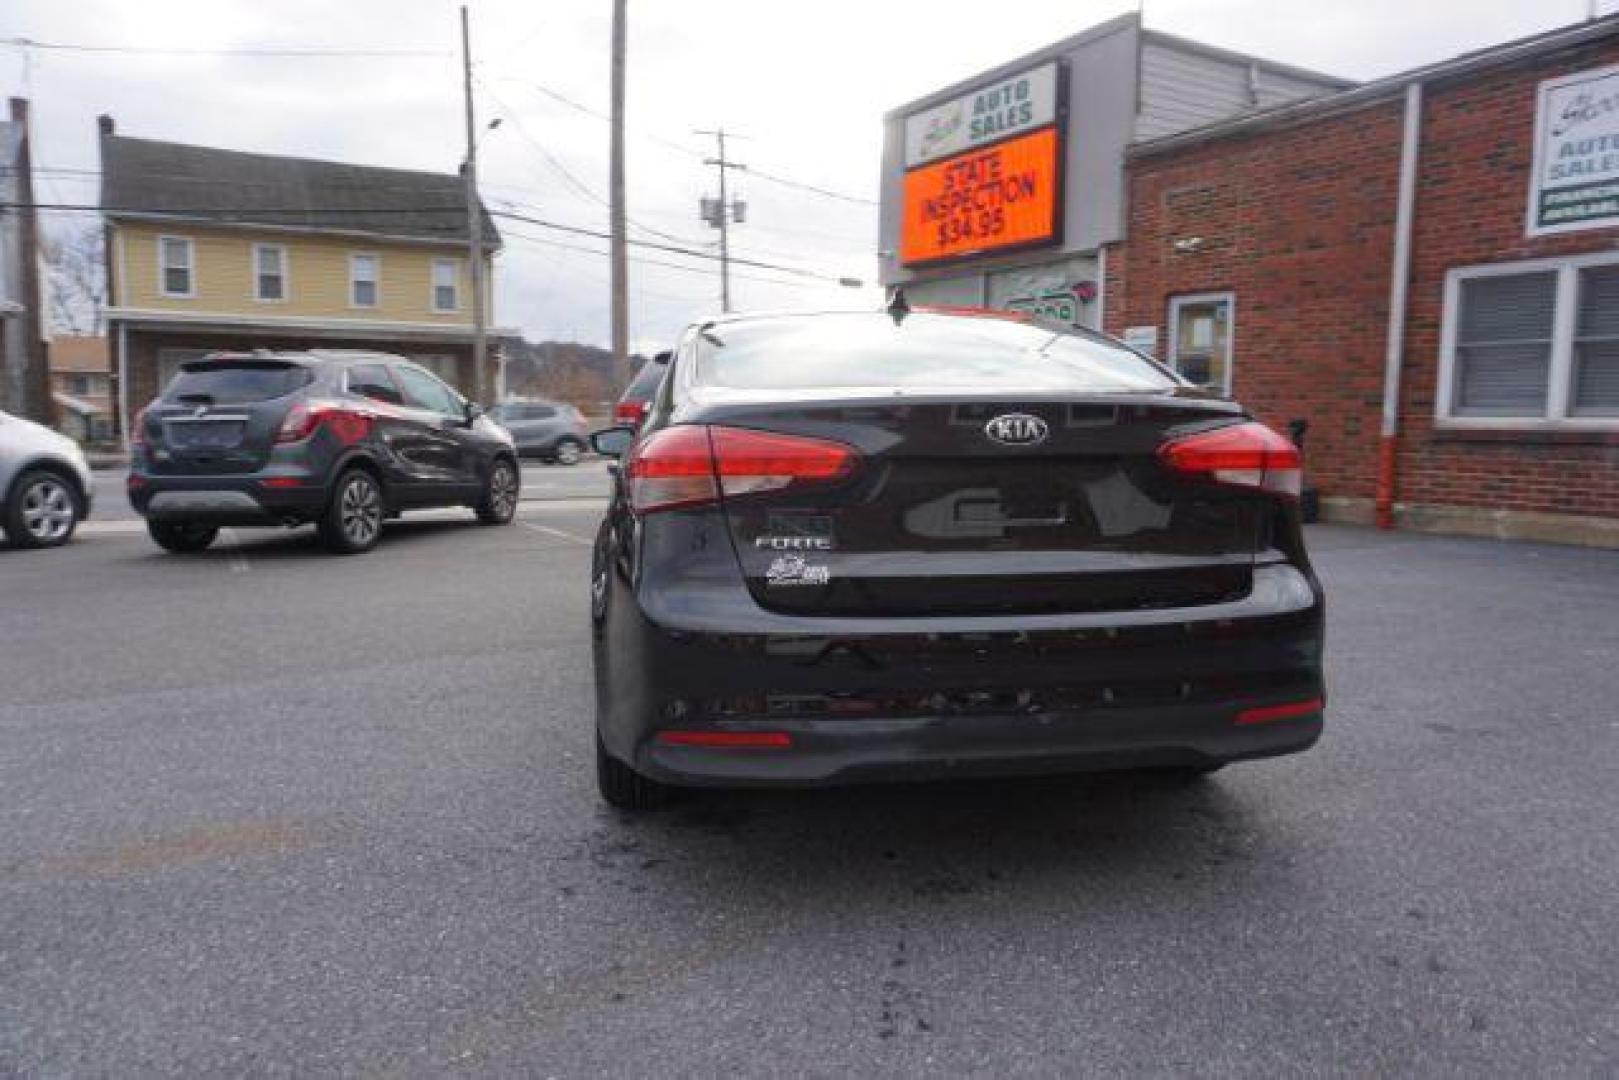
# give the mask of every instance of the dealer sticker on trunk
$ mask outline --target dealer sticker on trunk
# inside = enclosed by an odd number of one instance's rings
[[[828,566],[820,564],[810,565],[802,555],[783,555],[773,559],[766,571],[766,583],[771,586],[823,586],[830,582],[830,571]]]

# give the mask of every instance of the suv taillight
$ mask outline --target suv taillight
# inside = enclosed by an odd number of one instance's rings
[[[836,482],[852,474],[859,456],[851,446],[827,440],[728,427],[691,425],[662,429],[635,446],[626,463],[629,502],[634,512],[643,513],[715,503],[721,495],[735,497],[779,491],[810,484]]]
[[[644,419],[648,409],[648,403],[644,401],[620,401],[614,405],[613,416],[615,424],[627,425],[633,427],[638,427]]]
[[[277,431],[275,442],[280,443],[296,443],[308,438],[324,425],[342,445],[349,445],[364,438],[370,430],[371,418],[368,414],[333,403],[311,402],[297,402],[290,408]]]
[[[1290,441],[1264,424],[1250,421],[1188,436],[1166,443],[1159,448],[1158,457],[1170,470],[1184,476],[1205,479],[1222,484],[1256,489],[1292,498],[1298,498],[1302,487],[1302,467],[1299,451]]]
[[[144,429],[146,420],[150,408],[149,406],[138,411],[131,422],[128,434],[128,441],[131,447],[144,447],[147,442]]]

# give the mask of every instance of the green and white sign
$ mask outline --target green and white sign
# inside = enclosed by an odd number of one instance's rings
[[[1540,84],[1537,105],[1535,150],[1528,211],[1528,232],[1531,236],[1619,226],[1619,65],[1548,80]]]
[[[948,101],[904,118],[905,165],[907,169],[1045,126],[1055,120],[1058,101],[1058,71],[1055,61],[984,85]]]

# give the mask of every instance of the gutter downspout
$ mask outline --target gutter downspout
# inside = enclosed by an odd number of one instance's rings
[[[1376,526],[1382,530],[1394,527],[1393,509],[1396,487],[1396,456],[1399,422],[1401,378],[1404,351],[1416,179],[1421,132],[1423,90],[1421,82],[1412,82],[1406,89],[1392,268],[1391,273],[1383,397],[1375,494]]]

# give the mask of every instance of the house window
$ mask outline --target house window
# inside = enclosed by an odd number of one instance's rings
[[[434,259],[432,266],[432,307],[435,312],[455,312],[458,308],[458,293],[459,261],[454,259]]]
[[[160,287],[162,295],[172,297],[190,297],[194,295],[194,246],[191,239],[165,236],[159,238],[158,248]]]
[[[1437,411],[1439,422],[1454,427],[1619,426],[1619,256],[1600,254],[1453,270],[1447,280],[1444,332]]]
[[[67,377],[67,392],[72,395],[82,397],[102,396],[106,394],[105,376],[89,374],[75,374]]]
[[[1171,299],[1169,317],[1169,365],[1191,382],[1226,395],[1231,394],[1235,299],[1231,293],[1213,293],[1178,297]]]
[[[350,301],[352,306],[369,308],[377,306],[379,289],[378,280],[380,260],[378,256],[367,254],[350,255]]]
[[[283,245],[254,245],[253,251],[255,291],[255,299],[262,301],[281,301],[287,299],[287,250]]]

